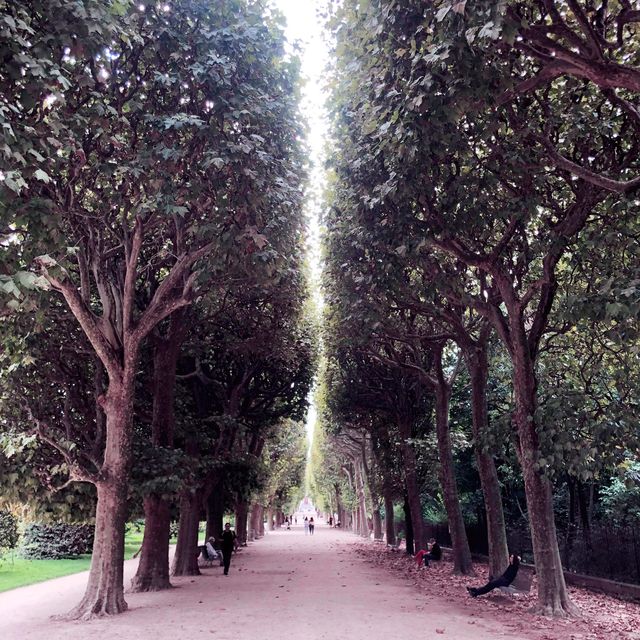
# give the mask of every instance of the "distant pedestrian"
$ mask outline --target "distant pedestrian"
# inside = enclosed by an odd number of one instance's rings
[[[328,523],[330,527],[333,526],[333,518],[334,517],[330,516],[328,522]]]
[[[223,557],[224,575],[228,575],[232,555],[233,551],[236,546],[236,536],[235,532],[231,530],[231,525],[227,522],[221,537],[221,549]]]
[[[305,516],[304,521],[304,530],[306,536],[309,532],[309,522],[308,517]]]
[[[314,534],[315,523],[313,517],[311,517],[309,521],[309,534],[312,535]]]

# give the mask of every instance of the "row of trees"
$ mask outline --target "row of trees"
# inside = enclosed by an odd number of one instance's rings
[[[144,514],[145,534],[133,591],[168,588],[170,523],[179,514],[178,542],[172,569],[173,575],[197,574],[198,523],[206,512],[208,535],[219,535],[224,512],[235,510],[239,537],[262,526],[264,509],[281,510],[302,478],[304,457],[302,424],[316,351],[304,273],[302,203],[305,174],[298,111],[298,62],[284,51],[284,34],[259,1],[235,0],[213,3],[190,0],[143,4],[122,0],[7,2],[0,9],[0,148],[0,282],[3,292],[0,416],[2,499],[27,502],[30,497],[53,513],[95,518],[96,533],[87,591],[70,618],[117,613],[127,609],[123,594],[124,529],[130,514]]]
[[[326,252],[327,352],[321,392],[328,449],[338,456],[334,471],[347,473],[364,520],[364,486],[369,478],[369,495],[389,513],[394,499],[403,498],[416,545],[424,547],[423,503],[424,464],[431,461],[430,476],[437,470],[453,548],[455,571],[469,574],[472,564],[459,495],[451,414],[468,416],[486,514],[491,573],[499,574],[507,563],[504,507],[496,463],[510,447],[522,476],[538,582],[538,611],[552,615],[576,615],[565,585],[554,515],[554,487],[566,477],[585,481],[623,472],[637,461],[638,443],[638,199],[639,176],[638,133],[638,14],[629,3],[550,0],[440,2],[344,0],[329,21],[336,42],[332,108],[335,149],[328,200]],[[380,472],[366,473],[372,461]]]

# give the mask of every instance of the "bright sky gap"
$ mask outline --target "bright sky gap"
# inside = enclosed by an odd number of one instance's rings
[[[309,150],[310,176],[305,211],[308,232],[307,249],[307,260],[310,268],[311,284],[315,306],[321,313],[322,299],[320,286],[321,268],[320,233],[321,202],[325,183],[324,169],[325,145],[328,135],[328,125],[325,113],[325,71],[329,58],[328,45],[323,39],[321,19],[319,13],[326,0],[275,0],[275,5],[284,15],[287,21],[286,34],[291,46],[295,43],[300,47],[298,54],[301,60],[301,69],[304,82],[301,109],[308,126],[307,145]],[[306,419],[306,428],[308,444],[307,458],[309,462],[317,413],[314,401],[314,388],[310,393],[310,404]]]

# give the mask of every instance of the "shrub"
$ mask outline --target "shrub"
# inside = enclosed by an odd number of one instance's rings
[[[26,558],[35,559],[56,559],[72,557],[91,552],[94,536],[94,525],[82,524],[54,524],[32,523],[25,527],[21,549],[21,555]]]
[[[18,543],[19,535],[17,518],[11,513],[7,511],[0,511],[0,555],[2,555],[5,551],[14,549]]]

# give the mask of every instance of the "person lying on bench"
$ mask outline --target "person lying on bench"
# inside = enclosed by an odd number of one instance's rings
[[[514,580],[518,572],[520,560],[519,556],[516,553],[509,556],[509,565],[503,574],[496,579],[491,580],[481,588],[467,587],[467,590],[472,597],[476,597],[487,593],[497,588],[504,587],[508,587]]]

